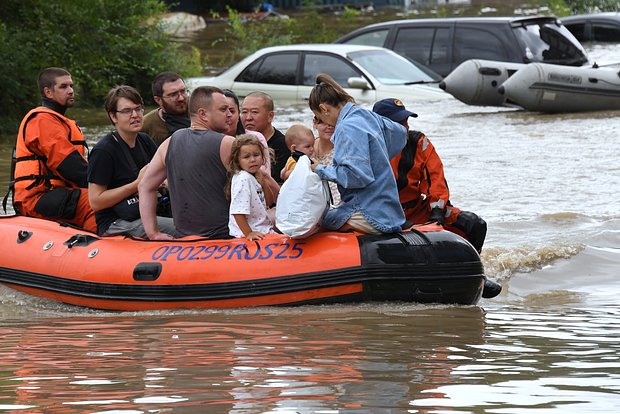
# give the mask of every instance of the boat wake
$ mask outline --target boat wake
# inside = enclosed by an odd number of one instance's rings
[[[529,246],[525,246],[509,248],[497,247],[485,248],[481,255],[486,275],[499,281],[508,279],[515,273],[529,273],[551,265],[559,260],[568,259],[578,254],[584,250],[585,245],[581,244],[556,244],[556,245],[537,247]]]

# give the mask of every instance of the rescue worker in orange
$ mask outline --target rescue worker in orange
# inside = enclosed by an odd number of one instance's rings
[[[457,234],[469,241],[472,246],[480,253],[486,237],[487,225],[485,221],[473,212],[463,211],[451,205],[449,198],[450,194],[444,172],[442,162],[429,139],[421,132],[409,129],[408,117],[418,117],[415,113],[408,111],[400,99],[388,98],[375,103],[373,111],[403,125],[408,131],[407,143],[401,152],[389,161],[396,179],[399,193],[399,198],[407,220],[415,224],[421,224],[429,222],[436,222],[447,230]],[[501,292],[503,286],[485,276],[482,298],[493,298]]]
[[[414,224],[420,224],[428,222],[436,222],[441,225],[447,230],[455,233],[468,240],[477,251],[481,252],[487,232],[486,222],[473,212],[463,211],[451,205],[449,188],[446,181],[442,162],[429,139],[421,132],[409,129],[408,117],[418,117],[415,113],[408,111],[399,99],[387,98],[374,103],[373,111],[405,126],[408,131],[408,142],[400,153],[391,160],[391,166],[397,181],[400,201],[408,221]]]
[[[66,110],[74,105],[75,100],[73,82],[70,73],[60,68],[51,67],[42,70],[38,77],[38,85],[43,101],[42,105],[30,111],[22,120],[17,137],[13,170],[11,179],[14,190],[13,202],[16,213],[28,216],[69,223],[96,233],[96,224],[94,214],[89,203],[87,189],[87,161],[84,156],[86,144],[84,137],[76,122],[65,116]]]

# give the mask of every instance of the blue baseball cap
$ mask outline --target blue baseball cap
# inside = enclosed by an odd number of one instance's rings
[[[373,112],[388,118],[396,122],[401,122],[409,117],[419,117],[416,113],[411,112],[406,109],[402,101],[398,99],[392,98],[388,98],[376,102],[373,107]]]

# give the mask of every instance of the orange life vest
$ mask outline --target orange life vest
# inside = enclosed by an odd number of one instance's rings
[[[11,184],[14,189],[14,203],[36,202],[38,195],[57,187],[63,187],[76,188],[78,185],[62,177],[57,170],[58,166],[71,154],[77,150],[83,158],[86,145],[83,135],[76,122],[48,108],[41,106],[30,111],[23,119],[18,132],[12,168]]]

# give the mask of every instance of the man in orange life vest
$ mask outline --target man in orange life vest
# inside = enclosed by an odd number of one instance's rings
[[[21,122],[16,142],[13,178],[14,187],[14,206],[17,213],[28,216],[70,223],[96,233],[96,224],[94,214],[89,204],[87,190],[87,162],[84,156],[85,141],[82,133],[75,121],[64,116],[66,110],[74,105],[75,98],[71,75],[65,69],[51,67],[42,70],[38,77],[38,85],[43,101],[42,105],[30,111]]]
[[[373,111],[405,126],[408,132],[408,140],[402,151],[390,161],[397,183],[400,201],[408,221],[414,224],[420,224],[433,221],[441,225],[447,230],[457,234],[469,241],[474,248],[480,253],[486,236],[487,228],[486,222],[473,212],[463,211],[451,205],[449,190],[445,177],[442,163],[432,144],[422,132],[409,130],[408,117],[418,117],[415,113],[408,111],[400,100],[392,98],[387,98],[374,103]],[[497,296],[501,291],[501,285],[485,277],[484,289],[482,295],[485,299]]]

